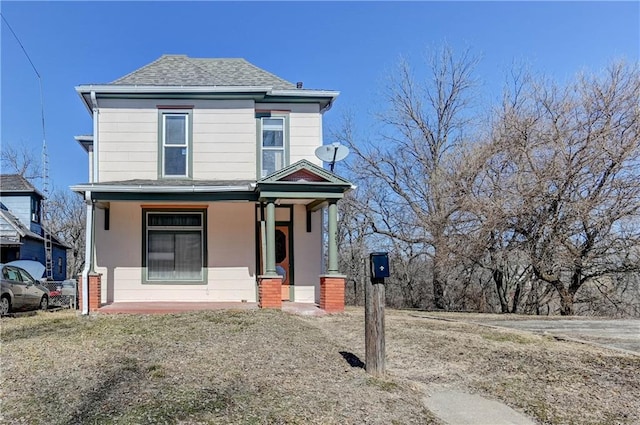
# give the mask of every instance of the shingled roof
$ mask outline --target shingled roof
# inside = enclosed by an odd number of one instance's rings
[[[211,59],[197,58],[190,58],[185,55],[164,55],[155,61],[136,70],[131,73],[112,82],[111,85],[156,86],[263,86],[275,89],[295,89],[296,85],[272,74],[256,66],[241,58],[215,58]]]
[[[17,174],[4,174],[0,176],[0,192],[33,192],[37,193],[41,195],[39,191],[26,179],[22,176]]]

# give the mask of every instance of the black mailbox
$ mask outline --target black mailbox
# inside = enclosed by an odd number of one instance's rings
[[[371,278],[377,280],[387,278],[390,276],[388,254],[385,252],[376,252],[370,254]]]

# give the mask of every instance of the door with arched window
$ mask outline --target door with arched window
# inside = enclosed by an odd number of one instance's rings
[[[277,225],[275,231],[275,251],[276,271],[282,278],[282,300],[290,300],[291,271],[290,252],[290,237],[289,226],[285,225]]]
[[[275,233],[275,253],[276,273],[282,277],[282,288],[281,292],[283,301],[287,301],[292,300],[293,287],[294,283],[293,272],[292,235],[291,224],[286,222],[276,222]],[[262,230],[258,230],[259,239],[258,240],[259,270],[263,273],[265,272],[264,266],[265,256],[264,251],[265,247],[264,234],[265,230],[263,225]]]

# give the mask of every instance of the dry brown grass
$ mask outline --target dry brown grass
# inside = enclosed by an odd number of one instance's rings
[[[556,340],[552,338],[519,331],[491,329],[474,324],[427,319],[424,314],[386,310],[386,323],[387,371],[394,377],[421,384],[426,390],[449,387],[478,393],[486,397],[500,400],[542,423],[549,424],[640,424],[640,357],[582,344]],[[364,341],[362,334],[364,320],[362,309],[350,309],[346,314],[308,320],[360,356],[364,356]]]
[[[127,424],[290,423],[347,424],[438,423],[422,404],[426,392],[445,387],[467,390],[502,401],[545,424],[640,424],[640,357],[517,331],[502,331],[477,325],[427,319],[416,313],[387,310],[387,378],[374,380],[359,367],[351,367],[339,352],[348,352],[364,361],[364,322],[362,309],[349,309],[347,313],[319,318],[292,316],[276,311],[222,311],[160,316],[118,316],[78,317],[69,311],[1,321],[1,423],[24,424]]]
[[[328,336],[312,322],[307,322],[281,312],[267,311],[219,311],[165,316],[118,316],[78,317],[68,311],[15,319],[2,319],[2,341],[0,356],[2,362],[0,422],[10,424],[194,424],[215,423],[260,424],[267,423],[318,424],[344,424],[437,423],[421,403],[420,394],[393,379],[372,379],[360,368],[351,368],[340,353],[346,345]]]

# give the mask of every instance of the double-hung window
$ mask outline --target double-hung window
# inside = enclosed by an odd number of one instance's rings
[[[143,210],[143,218],[145,243],[143,250],[144,261],[143,266],[144,273],[143,280],[147,283],[206,283],[206,247],[205,243],[206,227],[206,211],[181,211],[171,212],[163,211]]]
[[[285,141],[286,137],[285,130],[285,117],[263,117],[261,120],[261,136],[260,140],[261,156],[260,177],[264,177],[284,167],[285,165],[286,151],[285,153],[286,146]]]
[[[37,198],[33,197],[31,197],[31,221],[35,223],[40,223],[40,214],[41,216],[40,202]]]
[[[160,113],[160,125],[161,173],[162,177],[189,177],[190,173],[190,148],[191,142],[190,138],[191,114],[186,112],[166,112],[164,111]]]

